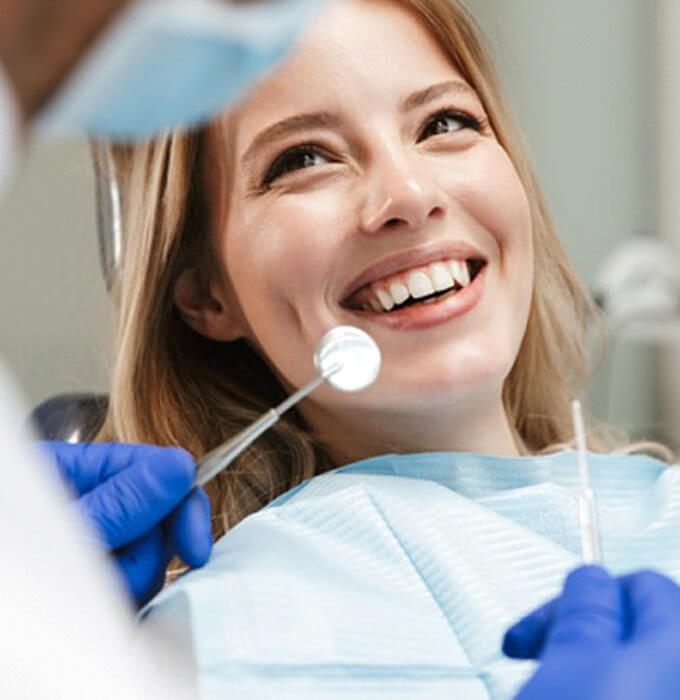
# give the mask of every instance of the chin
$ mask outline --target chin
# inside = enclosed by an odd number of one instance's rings
[[[482,361],[478,358],[474,363],[434,364],[427,367],[425,371],[421,368],[415,370],[392,373],[385,373],[376,389],[386,390],[389,385],[401,402],[407,401],[413,405],[421,405],[431,408],[435,406],[442,407],[465,400],[486,400],[500,397],[505,379],[512,365],[510,361],[499,362],[499,357]]]

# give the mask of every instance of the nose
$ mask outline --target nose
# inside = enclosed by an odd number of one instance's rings
[[[397,229],[409,230],[422,228],[429,219],[442,215],[445,208],[445,198],[434,177],[427,173],[422,163],[417,163],[403,155],[389,153],[382,156],[379,162],[374,163],[369,181],[364,183],[367,193],[364,201],[361,219],[361,228],[365,233],[374,234]]]

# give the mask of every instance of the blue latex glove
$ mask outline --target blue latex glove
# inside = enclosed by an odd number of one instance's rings
[[[540,658],[540,667],[515,700],[599,700],[612,698],[618,700],[657,700],[680,697],[680,588],[669,579],[653,572],[643,572],[616,579],[598,567],[583,567],[569,575],[562,595],[524,618],[506,633],[503,649],[508,656],[515,658]]]
[[[190,455],[182,449],[118,444],[72,444],[57,442],[43,442],[44,446],[56,462],[59,472],[78,497],[79,505],[107,548],[111,550],[131,595],[139,607],[148,601],[163,585],[167,564],[176,555],[191,567],[202,566],[208,559],[212,546],[210,508],[209,500],[201,488],[190,492],[197,468]]]

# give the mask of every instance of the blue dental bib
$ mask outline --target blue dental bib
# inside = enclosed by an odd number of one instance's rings
[[[210,563],[167,588],[146,609],[147,620],[171,626],[193,657],[201,698],[448,698],[501,700],[512,697],[534,667],[530,663],[507,660],[499,651],[504,630],[521,616],[560,591],[566,573],[579,564],[578,469],[574,451],[538,457],[502,458],[460,453],[389,455],[363,461],[313,478],[240,523],[217,543]],[[648,456],[589,455],[592,485],[597,497],[605,566],[615,574],[650,566],[680,581],[680,471]]]

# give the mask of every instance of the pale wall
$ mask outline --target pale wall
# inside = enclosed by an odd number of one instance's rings
[[[511,102],[517,114],[565,248],[579,273],[590,286],[594,283],[596,271],[607,253],[623,238],[634,233],[658,233],[656,67],[657,57],[656,2],[649,0],[467,0],[467,5],[472,9],[492,43]],[[658,348],[623,342],[609,355],[591,388],[591,405],[603,417],[643,435],[655,430],[660,416],[657,385]]]
[[[0,235],[3,239],[0,264],[0,354],[18,375],[23,388],[31,403],[63,391],[105,389],[109,338],[108,302],[98,265],[95,222],[94,187],[87,148],[83,142],[36,147],[28,154],[0,208]]]

